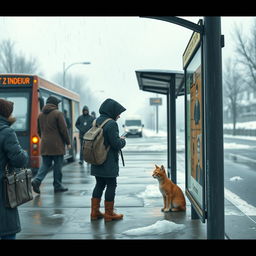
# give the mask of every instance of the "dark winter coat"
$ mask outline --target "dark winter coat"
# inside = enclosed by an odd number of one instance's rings
[[[88,115],[83,114],[79,116],[75,124],[76,128],[79,130],[79,138],[82,139],[85,133],[92,127],[92,123],[94,119],[91,115],[87,114]],[[84,110],[88,110],[89,113],[89,110],[87,106],[84,106],[82,112],[84,112]]]
[[[5,201],[3,185],[3,176],[6,165],[8,162],[9,166],[18,168],[21,167],[25,167],[28,161],[28,155],[21,147],[18,140],[15,132],[10,126],[10,122],[4,117],[0,116],[0,236],[9,235],[17,233],[21,231],[20,222],[19,216],[17,207],[12,209],[5,207]]]
[[[65,120],[64,115],[61,111],[59,111],[57,106],[53,104],[47,104],[43,107],[42,111],[39,115],[38,120],[38,133],[41,139],[41,155],[65,155],[65,144],[70,145],[70,140],[67,127]]]
[[[126,110],[124,107],[117,102],[111,99],[106,99],[102,104],[99,110],[100,116],[96,120],[96,124],[100,124],[108,118],[115,119],[109,121],[104,125],[103,129],[104,143],[107,148],[110,144],[110,149],[108,152],[106,161],[101,165],[91,165],[91,175],[101,177],[115,177],[119,176],[119,154],[120,150],[124,147],[126,143],[125,140],[119,137],[119,131],[118,126],[116,121],[116,117]]]

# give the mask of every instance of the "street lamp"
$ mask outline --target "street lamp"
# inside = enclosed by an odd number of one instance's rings
[[[80,64],[84,65],[91,64],[91,62],[87,62],[89,61],[85,62],[78,62],[70,64],[69,66],[65,68],[65,61],[63,64],[63,87],[65,87],[65,79],[66,73],[69,68],[74,65]]]

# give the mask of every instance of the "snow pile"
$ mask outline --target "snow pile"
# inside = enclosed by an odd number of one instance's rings
[[[250,121],[248,122],[242,122],[236,123],[236,128],[239,129],[256,129],[256,121]],[[224,129],[233,129],[233,125],[232,123],[228,123],[223,125]]]
[[[131,144],[127,143],[125,147],[122,151],[137,151],[141,152],[142,151],[166,151],[167,149],[167,145],[165,144],[154,144],[150,145],[144,144]]]
[[[185,225],[183,224],[177,224],[173,222],[165,220],[160,220],[162,221],[158,221],[154,224],[144,227],[132,229],[128,230],[123,232],[124,235],[131,236],[135,236],[154,235],[160,235],[170,233],[176,231],[178,231],[185,228]]]
[[[228,180],[233,181],[239,181],[244,179],[239,176],[235,176],[231,178]]]
[[[243,144],[233,143],[226,143],[225,141],[224,145],[224,149],[249,149],[253,148],[252,146]]]
[[[146,199],[151,198],[157,198],[162,197],[162,196],[159,190],[159,186],[157,185],[147,185],[146,190],[142,192],[137,195],[140,198]]]
[[[147,185],[145,191],[136,194],[136,196],[143,199],[144,203],[145,206],[149,206],[156,202],[156,200],[161,199],[162,199],[162,195],[159,189],[158,181],[157,180],[155,185]],[[178,180],[184,182],[177,185],[184,191],[185,189],[185,178],[184,173],[178,172]],[[161,202],[162,202],[162,200],[158,201]]]
[[[160,129],[158,133],[155,133],[157,132],[152,130],[146,129],[144,128],[143,131],[143,136],[146,137],[167,137],[167,133],[166,131],[162,131]]]
[[[234,135],[224,134],[224,137],[227,138],[240,139],[247,140],[251,140],[255,141],[256,139],[256,137],[254,136],[242,136]]]

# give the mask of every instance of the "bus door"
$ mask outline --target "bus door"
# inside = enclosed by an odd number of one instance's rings
[[[63,99],[63,112],[67,126],[68,130],[69,137],[70,139],[71,145],[73,145],[72,127],[72,117],[71,110],[72,112],[71,105],[71,100],[64,98]],[[69,153],[68,151],[64,157],[67,158],[72,157],[72,151],[71,149]]]

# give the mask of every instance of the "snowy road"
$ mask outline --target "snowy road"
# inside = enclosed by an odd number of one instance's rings
[[[225,136],[224,141],[224,171],[225,193],[225,198],[240,209],[244,214],[249,215],[256,220],[256,200],[255,193],[256,171],[256,138],[234,138],[231,136]],[[127,144],[124,150],[124,154],[133,154],[143,156],[144,159],[150,161],[151,157],[157,152],[161,153],[161,159],[158,159],[158,163],[166,162],[168,160],[164,156],[165,152],[167,152],[167,140],[166,133],[162,132],[156,134],[152,131],[146,130],[143,138],[127,138]],[[177,133],[177,168],[178,170],[177,175],[179,183],[183,184],[182,189],[185,189],[185,175],[184,168],[185,170],[184,155],[184,137],[182,133]],[[151,164],[154,164],[153,158]]]
[[[250,217],[252,221],[256,222],[256,200],[255,196],[256,168],[256,139],[248,137],[246,138],[241,137],[225,136],[224,139],[224,156],[225,154],[224,162],[225,170],[224,175],[225,193],[225,197],[230,201],[237,207],[246,215]]]
[[[256,138],[254,137],[242,137],[226,136],[225,134],[224,138],[224,142],[225,156],[231,159],[241,160],[246,160],[245,162],[249,163],[248,164],[252,163],[256,164]],[[253,169],[256,171],[256,168]]]

